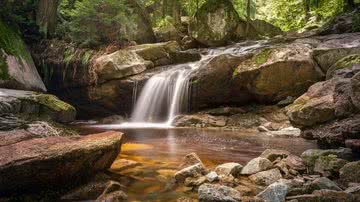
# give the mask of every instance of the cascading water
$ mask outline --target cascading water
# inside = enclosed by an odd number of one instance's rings
[[[136,102],[134,110],[131,117],[131,121],[120,125],[120,127],[132,127],[136,128],[141,127],[141,128],[148,127],[166,128],[170,127],[173,120],[176,116],[184,112],[188,109],[189,79],[192,71],[196,69],[211,58],[217,55],[224,54],[240,55],[258,48],[261,47],[261,43],[258,42],[254,44],[237,44],[237,46],[213,49],[207,49],[207,56],[202,58],[203,59],[197,62],[173,66],[169,69],[153,76],[147,81],[138,98],[137,97],[133,98]],[[136,82],[133,95],[137,96],[137,84]]]

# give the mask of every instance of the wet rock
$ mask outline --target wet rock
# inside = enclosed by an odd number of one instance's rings
[[[263,191],[257,195],[257,197],[262,199],[266,202],[276,202],[274,201],[280,202],[284,202],[285,200],[285,198],[289,190],[289,188],[285,183],[281,183],[277,182],[270,185]]]
[[[80,179],[84,179],[100,171],[105,170],[110,167],[120,150],[122,134],[117,132],[110,132],[112,131],[98,134],[79,137],[52,137],[32,139],[23,141],[13,144],[0,147],[0,192],[5,193],[13,191],[41,189],[45,188],[63,186],[67,184],[75,183]]]
[[[207,172],[203,165],[202,166],[199,162],[198,164],[193,165],[183,169],[175,173],[175,178],[177,182],[184,182],[187,177],[194,177],[192,178],[200,177],[206,174]]]
[[[200,202],[236,202],[241,201],[241,196],[239,192],[237,190],[230,187],[220,185],[212,184],[204,184],[199,187],[198,191],[199,199]]]
[[[340,178],[340,182],[345,185],[346,185],[349,183],[360,183],[360,161],[356,161],[345,164],[340,170],[339,173]]]
[[[314,166],[316,161],[320,156],[335,155],[339,158],[349,160],[351,160],[352,156],[352,152],[351,149],[345,148],[341,148],[337,149],[331,149],[327,150],[313,149],[306,150],[306,151],[302,153],[301,157],[304,161],[307,166],[312,167]]]
[[[246,164],[241,171],[241,174],[244,175],[249,175],[260,172],[266,170],[270,169],[272,167],[272,163],[268,159],[260,157],[253,159]]]
[[[239,175],[242,170],[243,166],[241,164],[232,162],[233,163],[228,163],[222,164],[218,166],[215,168],[215,172],[219,175],[231,175],[235,177]]]
[[[112,171],[118,172],[129,169],[134,168],[141,165],[141,163],[131,160],[125,159],[124,159],[118,159],[120,160],[115,160],[112,165],[111,168]]]
[[[195,39],[200,43],[206,46],[219,46],[227,44],[229,40],[233,37],[235,29],[236,29],[240,21],[240,19],[231,1],[226,0],[216,1],[212,0],[207,2],[199,9],[191,20],[189,26],[189,32],[191,37]]]
[[[282,178],[282,176],[278,168],[277,168],[269,170],[260,172],[259,172],[255,174],[249,176],[249,179],[256,184],[259,185],[267,186],[273,183]]]
[[[181,169],[197,164],[199,164],[204,165],[200,158],[199,157],[196,153],[190,153],[188,154],[183,158],[182,163],[179,167]]]
[[[288,128],[284,128],[277,131],[269,131],[267,134],[271,136],[280,137],[299,137],[301,134],[301,130],[297,128],[293,127],[286,127]]]
[[[270,149],[266,149],[260,156],[261,157],[266,158],[270,160],[272,162],[279,158],[286,158],[289,154],[290,156],[290,152],[289,152],[285,150]]]
[[[314,168],[314,172],[319,173],[323,176],[326,177],[335,178],[339,176],[339,171],[348,161],[341,159],[338,158],[334,155],[329,155],[327,156],[320,156],[315,162]]]
[[[218,176],[216,172],[212,171],[206,175],[208,182],[213,182],[217,180],[218,180]]]

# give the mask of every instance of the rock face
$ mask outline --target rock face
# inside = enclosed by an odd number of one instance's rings
[[[21,191],[29,191],[35,189],[49,188],[49,186],[61,186],[70,182],[71,183],[100,171],[104,170],[110,167],[120,150],[122,134],[117,132],[107,132],[99,134],[91,135],[81,137],[57,137],[39,138],[22,141],[17,143],[0,147],[0,191],[3,193]]]
[[[5,89],[0,89],[0,114],[7,113],[13,114],[24,113],[33,115],[42,118],[49,119],[60,122],[70,122],[74,120],[76,115],[76,111],[74,107],[60,100],[55,96],[47,94],[38,93],[30,91],[13,90]]]
[[[199,187],[198,193],[199,195],[199,201],[202,202],[236,202],[241,201],[241,197],[240,193],[236,190],[230,187],[219,185],[208,184],[204,184]]]
[[[298,98],[295,102],[287,107],[288,115],[292,123],[303,128],[302,136],[306,138],[318,139],[319,143],[326,145],[345,145],[345,139],[357,139],[357,134],[360,129],[358,126],[359,122],[358,113],[358,99],[359,93],[358,76],[356,76],[360,71],[360,65],[354,65],[350,68],[347,68],[336,71],[336,75],[329,80],[317,83],[310,87],[307,93]]]
[[[231,1],[227,0],[210,0],[205,3],[197,12],[191,21],[189,27],[189,32],[191,37],[192,37],[202,44],[208,46],[219,46],[224,45],[232,38],[237,27],[240,22],[240,18]]]
[[[314,64],[310,56],[311,50],[311,46],[307,44],[294,43],[287,46],[261,50],[252,57],[240,63],[233,73],[234,84],[238,89],[247,88],[250,94],[254,95],[257,100],[265,102],[278,102],[290,96],[296,96],[300,95],[307,90],[308,87],[321,79],[322,73],[317,68],[316,64]]]
[[[10,88],[24,90],[46,91],[45,86],[40,77],[35,66],[32,58],[25,44],[22,40],[20,36],[10,27],[6,24],[0,20],[0,88]]]

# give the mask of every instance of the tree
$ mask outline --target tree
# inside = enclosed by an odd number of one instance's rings
[[[40,32],[44,34],[46,39],[48,36],[52,36],[55,32],[58,19],[57,16],[57,11],[59,4],[60,0],[39,0],[37,8],[36,17],[36,22],[40,29]]]

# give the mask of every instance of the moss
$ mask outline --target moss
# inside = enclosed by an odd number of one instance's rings
[[[266,49],[262,51],[258,54],[254,56],[254,60],[256,64],[257,65],[261,65],[267,62],[272,52],[272,50],[270,49]]]
[[[50,109],[58,112],[63,111],[75,111],[75,108],[69,104],[62,101],[55,96],[54,95],[46,94],[39,94],[33,97],[33,99],[38,103],[49,108]]]
[[[26,46],[18,33],[15,32],[14,29],[9,26],[0,20],[0,48],[7,54],[11,55],[16,56],[20,63],[22,58],[23,59],[28,62],[32,61],[32,60],[31,56],[27,50]]]

